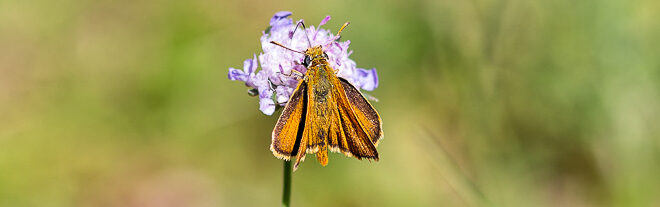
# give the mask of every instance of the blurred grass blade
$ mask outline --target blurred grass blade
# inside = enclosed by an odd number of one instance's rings
[[[436,166],[444,179],[457,194],[470,206],[493,206],[486,198],[482,191],[471,181],[467,177],[460,169],[457,162],[453,160],[446,149],[438,140],[439,138],[432,133],[430,129],[425,128],[421,130],[424,134],[420,135],[419,144],[420,148],[424,149],[423,151],[427,153],[435,168]]]

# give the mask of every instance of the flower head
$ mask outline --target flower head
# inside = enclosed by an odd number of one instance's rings
[[[260,98],[260,109],[264,114],[271,115],[275,110],[276,104],[284,105],[301,79],[293,74],[292,69],[305,74],[306,68],[299,64],[303,61],[304,55],[292,52],[270,43],[272,41],[281,43],[294,50],[303,51],[309,47],[308,38],[312,45],[323,45],[331,67],[339,71],[337,75],[344,78],[357,87],[370,91],[375,89],[378,85],[378,77],[375,69],[369,69],[357,68],[355,62],[349,58],[352,51],[348,50],[351,41],[336,42],[334,36],[329,30],[319,28],[330,20],[330,16],[325,17],[317,27],[311,26],[304,31],[300,29],[294,33],[296,25],[289,17],[293,13],[286,11],[282,11],[277,13],[270,19],[270,28],[263,32],[260,39],[263,52],[258,55],[244,61],[243,70],[229,68],[228,78],[245,82],[246,86],[257,90]],[[261,68],[257,73],[257,59]]]

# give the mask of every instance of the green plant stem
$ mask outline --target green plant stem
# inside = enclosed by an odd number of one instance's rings
[[[291,174],[292,172],[291,161],[284,160],[283,167],[283,183],[282,202],[282,206],[286,207],[290,207],[291,187]]]

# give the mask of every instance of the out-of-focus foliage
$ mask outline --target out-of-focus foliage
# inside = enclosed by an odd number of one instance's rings
[[[660,206],[660,117],[660,2],[654,0],[552,1],[490,0],[350,1],[329,2],[296,1],[108,1],[30,1],[8,0],[0,3],[0,206],[272,206],[280,204],[282,162],[273,157],[268,148],[276,116],[266,116],[257,110],[258,99],[247,95],[245,85],[227,80],[227,67],[242,67],[242,61],[260,50],[259,38],[275,11],[286,10],[314,25],[327,15],[334,17],[325,27],[335,31],[345,21],[352,21],[342,37],[352,41],[353,58],[360,67],[377,67],[381,86],[370,94],[381,100],[374,104],[383,118],[385,137],[379,146],[380,162],[359,161],[333,152],[328,167],[322,167],[311,157],[294,173],[292,201],[297,206]]]

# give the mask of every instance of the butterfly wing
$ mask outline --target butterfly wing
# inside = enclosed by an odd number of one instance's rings
[[[303,79],[299,84],[293,93],[279,118],[275,127],[272,133],[272,141],[270,149],[276,157],[281,159],[290,160],[292,156],[297,156],[300,143],[303,136],[303,131],[305,127],[307,103],[307,84]]]
[[[319,160],[323,165],[327,165],[327,152],[323,155],[325,148],[325,135],[328,130],[322,130],[325,128],[319,115],[325,113],[328,109],[327,105],[316,104],[314,99],[308,97],[314,97],[313,85],[306,81],[302,81],[290,99],[288,104],[282,114],[273,133],[273,143],[271,148],[276,156],[279,154],[284,154],[283,158],[288,160],[295,156],[294,171],[297,169],[301,161],[303,161],[307,153],[317,153]],[[296,138],[293,141],[289,138]]]
[[[379,158],[378,153],[375,147],[378,141],[382,136],[381,123],[380,118],[373,108],[359,92],[359,91],[344,79],[336,79],[339,83],[333,92],[336,106],[333,112],[333,123],[330,129],[329,144],[331,151],[339,151],[349,156],[353,156],[359,159],[364,158],[378,160]]]
[[[373,107],[360,92],[360,91],[351,84],[346,80],[340,77],[339,79],[346,95],[346,97],[351,104],[354,113],[356,117],[363,127],[367,132],[373,144],[377,146],[379,141],[383,136],[382,127],[382,123],[381,119],[379,115]]]

